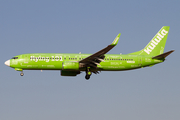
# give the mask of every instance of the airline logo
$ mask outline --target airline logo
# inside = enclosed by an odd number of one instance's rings
[[[168,30],[167,32],[164,28],[163,30],[157,33],[156,37],[152,40],[151,40],[150,44],[143,50],[148,54],[150,54],[152,51],[164,37],[168,32]]]

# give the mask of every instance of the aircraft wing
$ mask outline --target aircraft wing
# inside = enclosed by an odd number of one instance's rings
[[[80,61],[79,62],[79,63],[83,63],[86,65],[84,66],[97,68],[97,65],[101,65],[99,64],[101,61],[105,61],[103,60],[105,56],[103,55],[105,54],[109,51],[114,47],[116,46],[119,40],[121,33],[119,33],[112,43],[112,44],[109,45],[103,49],[91,55]]]

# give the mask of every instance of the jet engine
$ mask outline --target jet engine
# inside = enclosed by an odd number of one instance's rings
[[[77,76],[75,75],[80,74],[80,71],[69,71],[61,70],[61,76]]]
[[[67,70],[65,71],[70,70],[79,70],[79,62],[66,61],[62,63],[62,70]]]

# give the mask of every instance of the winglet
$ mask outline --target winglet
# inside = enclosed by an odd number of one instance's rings
[[[119,33],[112,43],[111,45],[115,46],[115,44],[116,46],[118,42],[120,37],[121,33]]]

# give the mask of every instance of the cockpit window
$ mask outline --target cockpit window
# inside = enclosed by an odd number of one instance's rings
[[[11,59],[18,59],[18,57],[14,57]]]

